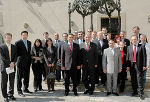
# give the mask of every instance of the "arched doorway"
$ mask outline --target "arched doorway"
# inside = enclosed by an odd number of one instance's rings
[[[0,33],[0,45],[4,43],[3,38],[3,37]]]

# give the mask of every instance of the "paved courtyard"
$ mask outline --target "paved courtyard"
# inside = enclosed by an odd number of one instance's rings
[[[26,97],[22,97],[18,96],[16,89],[16,81],[15,84],[15,95],[13,95],[17,98],[16,102],[150,102],[150,89],[146,89],[145,93],[146,95],[146,99],[143,101],[140,100],[139,97],[132,97],[130,93],[132,92],[126,92],[122,95],[118,96],[110,96],[106,97],[106,92],[102,90],[104,90],[104,88],[102,88],[99,90],[97,87],[94,95],[88,96],[90,95],[84,95],[83,92],[83,88],[81,85],[79,88],[80,91],[78,92],[79,94],[79,96],[74,96],[73,92],[70,92],[69,96],[64,96],[64,86],[60,83],[56,83],[55,88],[55,90],[57,91],[48,93],[47,91],[47,87],[44,81],[43,84],[43,88],[45,91],[38,92],[30,94],[26,94],[25,93]],[[32,91],[33,91],[33,75],[31,71],[30,81],[30,85],[29,90]],[[3,98],[1,93],[0,91],[0,102],[3,102]],[[132,88],[127,89],[130,91],[131,89]],[[102,92],[100,92],[101,89]],[[1,91],[1,88],[0,90]]]

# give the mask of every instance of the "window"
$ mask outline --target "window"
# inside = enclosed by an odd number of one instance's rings
[[[115,18],[111,18],[111,30],[112,36],[113,38],[116,34],[117,36],[118,30],[118,18],[117,17]],[[105,27],[109,30],[107,31],[110,32],[110,29],[108,29],[109,27],[109,18],[101,18],[101,28]]]

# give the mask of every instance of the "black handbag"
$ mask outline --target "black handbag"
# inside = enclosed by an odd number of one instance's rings
[[[48,78],[52,79],[56,79],[56,76],[54,72],[49,72],[47,76],[47,79],[50,79]]]

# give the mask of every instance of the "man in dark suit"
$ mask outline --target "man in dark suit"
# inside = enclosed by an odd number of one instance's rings
[[[84,37],[82,36],[84,36],[82,31],[78,32],[78,39],[73,41],[75,42],[73,43],[76,43],[80,45],[81,43],[85,42]],[[77,83],[80,84],[81,78],[81,69],[78,69],[77,72]]]
[[[99,76],[101,76],[101,84],[105,85],[106,83],[107,78],[105,73],[103,72],[102,63],[102,58],[104,50],[105,49],[109,47],[108,45],[108,41],[105,39],[103,39],[103,35],[102,31],[99,31],[97,34],[98,39],[93,41],[97,46],[98,54],[98,60],[99,64],[98,62],[98,68],[95,69],[95,78],[96,84],[99,84]]]
[[[4,100],[5,102],[9,102],[9,101],[8,97],[13,100],[17,100],[16,99],[13,95],[14,95],[14,87],[15,73],[15,66],[17,59],[17,50],[16,45],[15,47],[12,43],[11,45],[12,38],[12,34],[8,33],[6,33],[4,38],[5,42],[5,44],[2,44],[0,47],[0,63],[1,79],[1,86],[2,94],[4,98]],[[8,76],[9,78],[9,91],[7,95],[7,88]],[[14,72],[10,73],[7,73],[6,68],[9,68],[10,70],[14,70]]]
[[[144,85],[143,87],[144,74],[143,74],[146,69],[146,50],[144,45],[140,44],[138,44],[138,39],[136,35],[132,35],[131,39],[132,45],[129,46],[127,50],[127,70],[130,70],[131,79],[132,87],[133,91],[132,96],[134,96],[138,94],[139,94],[140,98],[140,99],[144,100],[145,96],[144,98]]]
[[[46,40],[47,40],[49,36],[48,32],[44,32],[43,35],[44,39],[43,37],[43,40],[41,40],[42,44],[43,49],[45,46]]]
[[[23,91],[26,93],[33,93],[28,90],[29,84],[30,69],[31,61],[31,57],[30,53],[31,49],[31,43],[28,39],[27,41],[28,36],[28,32],[26,31],[22,31],[21,34],[22,39],[21,39],[14,44],[17,46],[18,59],[17,62],[17,87],[18,95],[22,96],[22,97],[26,96],[22,93],[22,89],[21,90],[22,84],[22,79],[24,79],[23,83],[24,85],[24,89]]]
[[[79,45],[75,43],[73,43],[73,34],[69,34],[68,37],[68,43],[63,44],[61,50],[61,56],[62,70],[65,70],[65,95],[68,96],[69,92],[69,85],[70,81],[69,83],[70,78],[70,76],[73,82],[73,91],[75,96],[77,96],[78,95],[76,87],[77,87],[77,69],[80,69],[80,61],[79,63],[80,57],[79,59],[80,50]]]
[[[59,49],[61,41],[59,39],[59,34],[57,33],[54,34],[53,47],[54,45],[57,49],[57,59],[59,63],[59,58],[60,54],[59,56],[60,52],[59,54]],[[60,82],[61,76],[61,68],[58,64],[57,62],[56,75],[56,79],[59,83]]]
[[[129,46],[130,44],[130,40],[126,38],[125,39],[126,33],[125,31],[121,31],[120,33],[121,41],[125,42],[125,46]]]
[[[81,63],[81,67],[83,71],[82,76],[83,82],[86,90],[85,90],[84,94],[90,93],[88,94],[91,95],[92,95],[95,88],[95,68],[97,68],[98,61],[98,57],[97,48],[96,44],[92,42],[90,42],[91,40],[91,36],[90,34],[86,34],[85,37],[85,42],[81,44],[80,45],[80,49],[81,59],[80,57],[81,62],[79,63]],[[88,85],[91,84],[91,86]]]
[[[133,30],[133,32],[138,38],[138,43],[142,42],[140,41],[140,37],[141,35],[139,26],[134,26],[132,30]]]
[[[84,35],[82,31],[81,31],[79,32],[78,33],[78,39],[74,40],[74,43],[76,43],[80,45],[81,43],[85,42],[83,35],[84,37]]]

